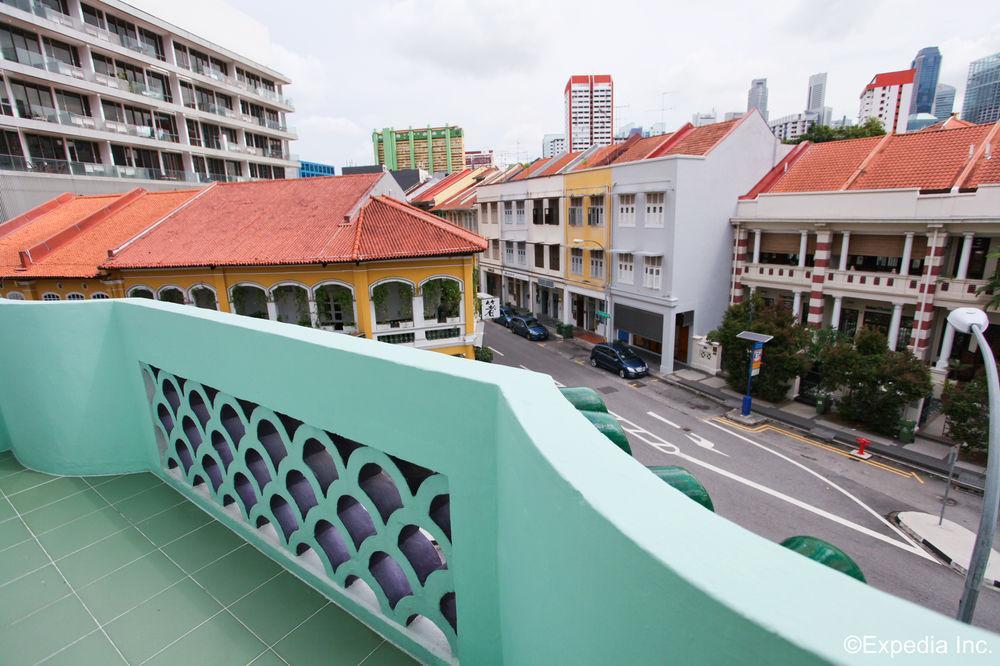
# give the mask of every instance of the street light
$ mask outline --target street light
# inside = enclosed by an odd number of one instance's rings
[[[1000,438],[1000,385],[995,359],[984,335],[989,323],[988,317],[984,311],[976,308],[959,308],[948,314],[947,323],[960,333],[972,333],[977,342],[986,368],[989,402],[989,432],[988,457],[984,493],[983,507],[977,535],[967,571],[963,593],[960,601],[957,618],[963,622],[971,624],[980,589],[996,531],[998,511],[1000,507]]]

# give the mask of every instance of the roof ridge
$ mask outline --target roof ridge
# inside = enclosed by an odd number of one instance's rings
[[[970,177],[986,150],[986,147],[990,144],[1000,128],[1000,121],[996,121],[970,157],[968,162],[959,174],[951,189],[952,193],[957,193]]]
[[[731,124],[727,131],[716,140],[702,155],[706,156],[726,139],[748,118],[755,113],[759,114],[759,110],[755,108],[749,112],[744,114],[738,118],[733,119],[729,121],[725,121],[717,124],[723,124],[727,122],[731,123]]]
[[[687,122],[674,132],[670,134],[668,138],[661,144],[651,151],[644,159],[649,159],[663,156],[666,150],[672,147],[678,143],[684,138],[690,135],[696,128],[692,123]]]
[[[740,200],[751,200],[756,198],[761,194],[768,192],[771,188],[807,150],[808,146],[815,145],[807,140],[797,144],[776,164],[747,193],[739,197]]]
[[[144,229],[116,247],[108,250],[108,259],[113,258],[126,249],[135,242],[142,238],[179,211],[183,210],[205,195],[207,193],[214,190],[220,183],[214,182],[178,206],[175,207],[166,213],[159,219]]]
[[[869,152],[856,169],[840,188],[841,191],[846,191],[857,181],[876,157],[880,155],[896,135],[893,133],[886,133]]]
[[[1,238],[24,226],[33,220],[54,210],[60,206],[73,200],[77,199],[79,195],[69,192],[61,194],[54,198],[46,201],[0,224],[0,238]]]
[[[452,233],[457,232],[459,236],[464,236],[467,241],[471,235],[473,240],[483,239],[484,238],[458,225],[404,202],[395,199],[384,194],[377,197],[380,201],[407,213],[414,214],[418,217],[431,224]]]

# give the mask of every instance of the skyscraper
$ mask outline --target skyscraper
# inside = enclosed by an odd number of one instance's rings
[[[942,58],[937,46],[920,49],[912,62],[911,69],[915,69],[914,88],[909,110],[909,114],[926,113],[931,113],[933,106]]]
[[[543,140],[542,157],[551,157],[566,152],[566,138],[564,134],[558,134],[552,133],[543,135]]]
[[[592,145],[610,145],[613,141],[614,126],[613,121],[614,109],[612,76],[608,75],[581,75],[570,77],[565,87],[565,119],[567,143],[567,150],[572,151],[583,150]]]
[[[1000,120],[1000,52],[999,52],[970,63],[962,114],[963,120],[975,123],[985,123]]]
[[[825,93],[827,81],[827,72],[814,74],[809,77],[809,86],[806,109],[807,112],[821,112],[825,103]]]
[[[758,79],[753,79],[748,94],[747,112],[753,109],[757,109],[766,121],[768,117],[768,112],[767,108],[768,100],[767,78],[762,78]]]
[[[937,84],[934,101],[931,113],[940,120],[944,120],[951,116],[953,112],[954,102],[956,94],[956,87],[946,84]]]

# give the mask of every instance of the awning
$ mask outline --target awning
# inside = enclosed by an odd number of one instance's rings
[[[628,249],[616,248],[612,248],[610,251],[615,254],[634,254],[636,250]]]
[[[661,257],[665,254],[661,251],[636,251],[632,254],[639,256],[647,256],[652,257],[659,256]]]

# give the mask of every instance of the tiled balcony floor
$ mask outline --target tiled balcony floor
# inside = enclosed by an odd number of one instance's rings
[[[0,453],[0,663],[9,666],[20,664],[171,664],[223,666],[227,664],[363,664],[367,666],[412,663],[409,657],[259,552],[150,473],[108,477],[54,477],[24,469],[10,452]]]

